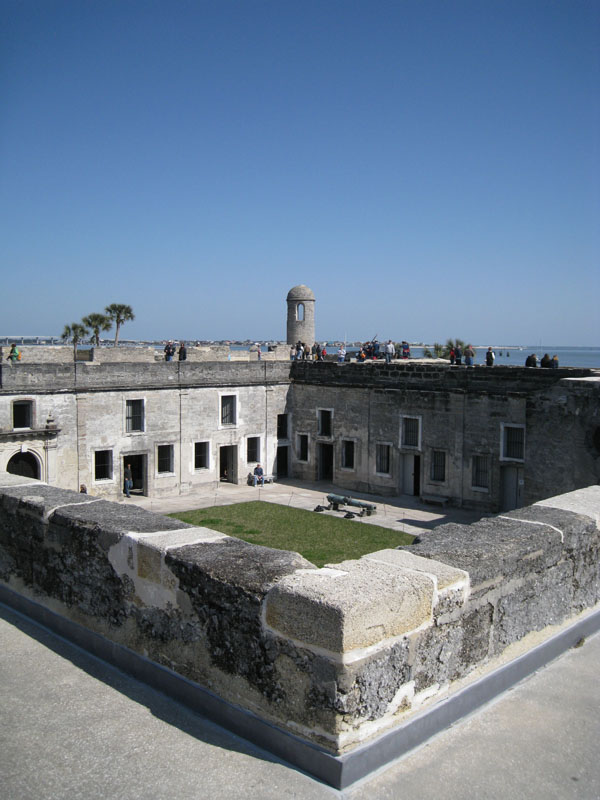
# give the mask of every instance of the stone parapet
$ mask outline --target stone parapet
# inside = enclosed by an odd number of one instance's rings
[[[291,363],[290,376],[293,382],[320,385],[384,388],[391,391],[395,388],[440,391],[456,391],[496,393],[503,395],[513,393],[541,391],[566,378],[592,377],[600,372],[585,368],[569,368],[547,369],[506,366],[488,367],[480,365],[472,367],[407,362],[387,364],[383,361],[339,364],[326,362],[309,362],[301,361]]]
[[[489,671],[509,645],[542,635],[599,601],[600,489],[595,487],[470,525],[445,525],[426,535],[420,545],[384,551],[318,569],[296,553],[256,546],[208,529],[198,528],[130,506],[115,504],[6,474],[0,478],[0,581],[8,589],[115,643],[147,658],[328,753],[341,755],[406,721],[417,711],[445,697],[472,673]]]
[[[44,392],[119,389],[198,387],[209,386],[262,385],[266,382],[289,383],[289,362],[263,361],[231,363],[226,361],[208,362],[160,362],[136,363],[131,362],[98,364],[94,362],[31,364],[21,363],[13,366],[1,365],[0,370],[0,387],[2,391],[14,393],[23,392]]]

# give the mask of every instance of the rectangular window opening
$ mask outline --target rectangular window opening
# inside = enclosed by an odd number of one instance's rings
[[[18,401],[13,403],[12,409],[13,415],[13,428],[32,428],[33,408],[33,401]]]
[[[376,472],[382,474],[390,474],[390,445],[386,444],[376,444]]]
[[[355,453],[355,442],[352,440],[342,440],[342,462],[341,467],[347,469],[354,469]]]
[[[525,430],[523,427],[510,426],[506,425],[503,430],[503,457],[507,459],[524,460],[524,452]]]
[[[248,437],[247,442],[247,462],[260,462],[260,437]]]
[[[144,431],[144,400],[126,400],[126,432],[133,432]]]
[[[94,478],[96,481],[113,479],[113,455],[112,450],[94,451]]]
[[[307,434],[298,434],[298,438],[297,442],[298,446],[298,461],[308,462],[308,444],[309,438]]]
[[[288,414],[284,413],[285,414],[277,414],[277,439],[288,439]]]
[[[204,469],[209,469],[209,442],[205,441],[201,442],[196,442],[194,446],[194,466],[195,470]]]
[[[472,487],[487,489],[489,488],[489,456],[475,455],[472,462]]]
[[[236,425],[236,395],[225,395],[221,397],[221,425]]]
[[[420,444],[420,419],[412,417],[402,417],[402,446],[406,448],[419,448]]]
[[[446,451],[434,450],[432,451],[431,470],[431,481],[444,482],[446,479]]]
[[[332,414],[331,410],[319,409],[318,414],[318,432],[320,436],[330,437],[332,434]]]
[[[174,450],[173,445],[157,445],[157,473],[174,473]]]

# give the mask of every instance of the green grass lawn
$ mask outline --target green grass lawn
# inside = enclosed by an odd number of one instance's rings
[[[173,514],[169,515],[190,524],[211,528],[251,543],[273,548],[298,552],[319,568],[326,563],[335,563],[348,559],[354,559],[377,550],[412,543],[413,536],[378,526],[317,513],[266,502],[254,501],[226,506],[216,506]]]

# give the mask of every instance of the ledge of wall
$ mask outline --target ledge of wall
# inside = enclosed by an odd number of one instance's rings
[[[173,362],[155,361],[151,363],[136,363],[130,362],[101,364],[92,362],[50,363],[29,365],[22,362],[14,366],[0,365],[0,386],[3,392],[44,392],[139,388],[169,388],[193,386],[218,386],[257,385],[267,383],[289,383],[289,362],[264,361],[244,362],[219,361],[215,362]]]
[[[490,669],[507,647],[537,631],[547,631],[597,603],[600,595],[599,554],[600,486],[470,525],[446,525],[430,532],[418,546],[377,552],[359,559],[317,569],[296,553],[254,546],[208,529],[194,527],[130,506],[115,504],[5,474],[0,479],[0,581],[11,590],[110,640],[150,659],[327,752],[341,755],[406,721],[412,714],[444,697],[470,673]]]

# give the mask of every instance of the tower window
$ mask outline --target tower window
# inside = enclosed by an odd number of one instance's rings
[[[305,315],[305,306],[302,302],[297,305],[297,310],[296,317],[298,321],[304,321]]]

